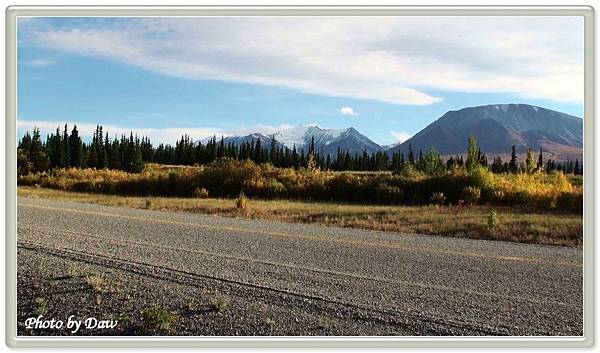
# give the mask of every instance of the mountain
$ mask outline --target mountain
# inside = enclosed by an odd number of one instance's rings
[[[252,133],[252,134],[241,136],[231,136],[223,137],[223,141],[225,146],[226,146],[230,143],[237,146],[247,143],[256,143],[257,140],[259,140],[263,148],[271,149],[272,137],[264,134],[258,133]],[[199,141],[204,144],[216,137],[217,143],[220,143],[222,137],[210,136]],[[284,145],[276,141],[276,145],[281,148]]]
[[[443,155],[462,154],[466,152],[467,146],[467,140],[470,135],[475,135],[482,152],[489,154],[509,154],[513,144],[519,154],[526,153],[528,148],[537,149],[542,148],[547,156],[558,160],[567,159],[581,158],[583,145],[583,119],[552,110],[525,104],[498,104],[466,108],[455,111],[449,111],[415,135],[398,146],[390,148],[390,152],[402,151],[407,154],[409,144],[417,154],[420,149],[426,152],[431,145]]]
[[[281,130],[272,134],[255,133],[244,136],[231,136],[223,138],[226,145],[230,142],[237,145],[259,139],[261,140],[261,145],[266,148],[270,148],[272,139],[274,137],[278,146],[284,146],[291,149],[295,146],[297,151],[303,150],[308,151],[312,139],[314,138],[315,149],[325,156],[329,154],[333,157],[337,155],[338,147],[343,151],[347,150],[352,154],[357,153],[361,153],[365,150],[370,154],[378,151],[382,151],[383,148],[352,127],[344,129],[324,129],[314,125],[301,125]],[[202,140],[203,144],[210,138]]]

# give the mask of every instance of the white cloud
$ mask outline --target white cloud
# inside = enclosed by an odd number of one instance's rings
[[[388,132],[394,137],[397,143],[401,143],[409,139],[412,135],[406,132],[400,131],[392,131]]]
[[[146,128],[133,128],[109,125],[103,125],[103,133],[108,132],[111,140],[117,135],[120,139],[121,135],[129,136],[132,131],[140,137],[144,136],[149,137],[153,143],[160,143],[160,142],[173,144],[180,139],[182,135],[187,134],[193,140],[198,141],[204,138],[214,136],[228,136],[228,134],[216,128],[168,128],[164,129]],[[58,126],[62,134],[65,122],[47,121],[30,121],[17,119],[17,128],[19,132],[32,131],[34,127],[39,128],[43,137],[51,133],[55,133]],[[76,124],[80,136],[84,139],[90,139],[96,129],[96,124],[67,122],[69,134]]]
[[[24,43],[95,57],[110,59],[167,75],[195,79],[211,79],[286,87],[314,94],[377,100],[397,104],[432,104],[443,99],[431,91],[483,92],[511,93],[527,98],[541,98],[562,101],[583,102],[583,19],[579,17],[556,16],[552,17],[389,17],[295,17],[147,18],[67,22],[60,25],[44,24],[42,19],[20,23],[19,29]]]
[[[34,67],[45,67],[53,65],[55,63],[51,60],[45,59],[33,59],[35,60],[26,61],[22,63],[24,65]]]
[[[342,115],[346,115],[355,116],[359,115],[359,113],[355,112],[353,108],[345,106],[345,107],[340,108],[340,112]]]

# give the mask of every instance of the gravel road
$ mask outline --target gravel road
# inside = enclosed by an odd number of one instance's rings
[[[119,316],[121,325],[113,331],[82,331],[77,334],[266,335],[476,335],[579,336],[583,333],[582,253],[580,249],[390,233],[341,228],[249,220],[191,214],[121,208],[34,198],[18,198],[18,334],[70,334],[62,330],[27,330],[22,322],[36,312],[36,301],[43,297],[48,307],[46,317],[76,315]],[[178,314],[179,320],[168,330],[141,330],[141,310],[152,305],[163,306]],[[70,274],[75,269],[102,273],[107,290],[97,291],[86,287],[86,279]],[[227,312],[214,312],[210,303],[219,293],[227,298]]]

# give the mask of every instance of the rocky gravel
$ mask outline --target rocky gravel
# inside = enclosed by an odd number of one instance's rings
[[[91,317],[120,323],[113,329],[81,329],[76,335],[378,335],[473,335],[580,336],[583,330],[582,253],[579,249],[389,233],[340,228],[258,221],[156,211],[131,209],[30,198],[18,198],[18,334],[23,335],[71,335],[66,329],[27,329],[26,320],[42,313],[45,318]],[[167,324],[162,326],[149,318],[147,308],[160,308]],[[90,284],[90,275],[103,278],[99,289]],[[215,310],[215,302],[225,302],[225,310]]]

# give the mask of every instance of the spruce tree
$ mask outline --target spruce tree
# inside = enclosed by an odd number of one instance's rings
[[[69,140],[68,127],[66,123],[64,126],[62,141],[63,160],[61,166],[62,167],[67,167],[71,165],[70,160],[70,151]]]
[[[83,157],[82,148],[83,150],[81,138],[80,139],[76,124],[74,127],[69,138],[70,157],[70,161],[69,165],[73,167],[82,167]]]
[[[476,139],[474,135],[470,135],[468,139],[467,157],[466,164],[466,168],[469,173],[473,172],[474,169],[479,163],[480,152],[478,148]]]
[[[527,153],[527,157],[525,162],[526,170],[527,174],[533,174],[536,170],[537,166],[534,158],[533,149],[529,148]]]
[[[515,146],[513,145],[512,147],[511,158],[508,165],[508,169],[510,173],[516,174],[518,171],[518,162],[517,160]]]
[[[28,159],[31,161],[34,173],[35,172],[43,171],[48,169],[50,163],[47,155],[44,149],[41,139],[40,132],[38,128],[34,128],[31,143]]]

